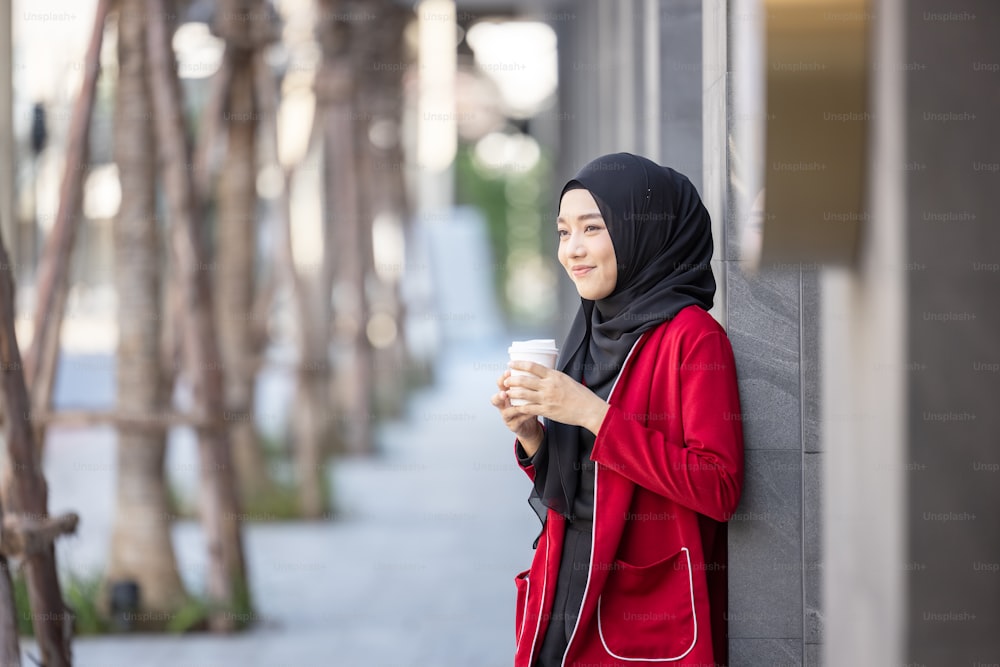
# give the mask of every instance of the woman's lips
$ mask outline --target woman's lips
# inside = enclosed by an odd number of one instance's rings
[[[571,269],[574,276],[579,277],[585,275],[594,269],[596,267],[590,266],[576,266]]]

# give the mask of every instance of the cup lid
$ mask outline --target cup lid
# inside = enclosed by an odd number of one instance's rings
[[[509,349],[523,351],[529,350],[552,351],[557,351],[555,339],[532,339],[534,340],[513,341]]]

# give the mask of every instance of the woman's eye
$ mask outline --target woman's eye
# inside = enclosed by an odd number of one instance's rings
[[[586,232],[595,231],[597,231],[601,229],[599,226],[595,225],[587,225],[585,229]]]
[[[568,235],[568,231],[563,229],[559,229],[558,231],[557,229],[557,236],[561,238]]]

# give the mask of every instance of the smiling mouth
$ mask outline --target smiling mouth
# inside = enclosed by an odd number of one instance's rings
[[[592,271],[596,267],[576,267],[572,269],[572,274],[578,277],[583,276],[587,274]]]

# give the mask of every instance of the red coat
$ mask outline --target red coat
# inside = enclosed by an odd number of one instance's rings
[[[596,462],[593,537],[591,563],[581,613],[564,658],[565,666],[725,665],[727,661],[726,602],[726,521],[736,509],[743,483],[743,443],[739,400],[733,353],[724,329],[702,307],[690,306],[639,339],[624,364],[609,399],[610,408],[595,441],[591,458]],[[545,530],[538,544],[530,569],[514,578],[517,586],[515,667],[533,667],[545,634],[553,603],[565,526],[563,517],[549,509]],[[535,469],[527,465],[525,472],[533,479]]]

